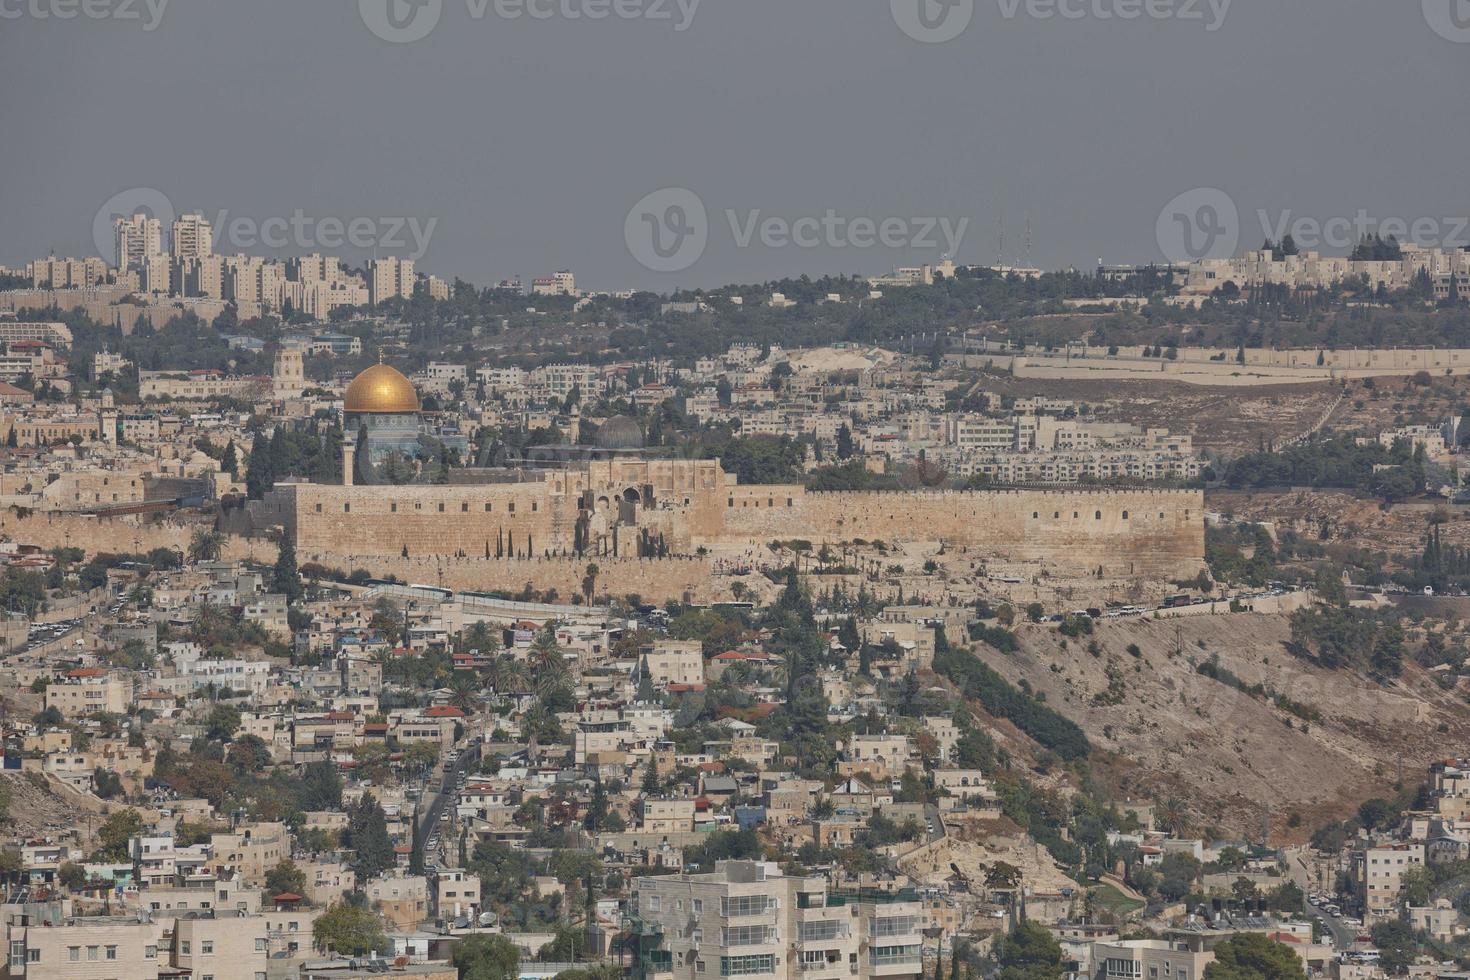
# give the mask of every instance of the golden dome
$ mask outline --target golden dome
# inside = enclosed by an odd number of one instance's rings
[[[405,376],[391,366],[381,363],[367,369],[356,377],[347,388],[344,399],[344,411],[350,413],[390,414],[419,412],[421,406],[415,389]]]

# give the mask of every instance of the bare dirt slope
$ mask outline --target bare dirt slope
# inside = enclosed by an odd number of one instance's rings
[[[1470,706],[1414,668],[1388,688],[1352,673],[1318,669],[1286,652],[1289,628],[1286,617],[1244,614],[1110,622],[1097,627],[1098,656],[1087,651],[1088,638],[1067,640],[1048,624],[1020,628],[1021,652],[1007,656],[979,644],[981,658],[1014,683],[1025,680],[1046,702],[1082,726],[1097,750],[1094,766],[1119,796],[1158,803],[1174,797],[1184,802],[1197,829],[1212,827],[1258,839],[1267,827],[1273,841],[1300,841],[1325,820],[1349,815],[1364,798],[1391,794],[1394,782],[1418,783],[1430,763],[1470,735]],[[1261,683],[1322,715],[1310,724],[1277,705],[1196,672],[1196,665],[1212,657],[1248,685]]]
[[[0,779],[11,792],[8,816],[3,826],[5,834],[21,839],[49,837],[87,843],[106,819],[107,814],[125,807],[107,803],[91,795],[79,793],[53,777],[41,773],[5,771],[0,773]]]

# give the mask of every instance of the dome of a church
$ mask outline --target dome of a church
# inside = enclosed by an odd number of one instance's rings
[[[631,417],[620,415],[610,418],[599,427],[595,437],[595,444],[598,448],[606,450],[624,450],[641,449],[644,445],[644,436],[639,423]]]
[[[344,409],[346,413],[373,414],[414,413],[420,411],[420,404],[416,391],[407,378],[393,367],[380,363],[359,374],[350,384],[344,397]]]

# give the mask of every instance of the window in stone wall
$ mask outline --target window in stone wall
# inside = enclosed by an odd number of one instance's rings
[[[467,513],[469,509],[469,506],[467,502],[462,502],[461,507],[461,513]]]
[[[445,504],[442,502],[440,502],[437,507],[439,513],[445,512]]]
[[[390,502],[390,512],[395,514],[398,510],[398,506],[397,502]]]
[[[515,501],[508,502],[507,508],[509,513],[514,514],[515,512]]]
[[[1095,512],[1095,520],[1102,520],[1102,512],[1099,510]]]
[[[1122,520],[1129,520],[1129,512],[1125,510],[1121,515]]]
[[[344,503],[344,513],[350,513],[350,503]]]
[[[733,497],[727,499],[727,507],[733,508],[734,502]]]
[[[492,505],[490,502],[486,502],[484,506],[485,513],[488,513],[492,511]]]

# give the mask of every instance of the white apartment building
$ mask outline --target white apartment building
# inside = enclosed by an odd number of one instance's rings
[[[28,263],[26,272],[35,288],[56,289],[69,289],[90,288],[106,282],[108,275],[107,265],[103,259],[95,257],[81,259],[49,257]]]
[[[913,893],[862,896],[828,891],[826,878],[783,876],[777,865],[765,862],[719,861],[714,872],[634,879],[628,926],[639,943],[635,977],[663,974],[675,980],[721,980],[734,977],[772,978],[776,980],[872,980],[891,977],[919,980],[922,970],[923,905]]]
[[[128,217],[118,217],[114,222],[115,264],[118,269],[125,269],[142,264],[149,256],[160,256],[164,254],[161,220],[141,212]]]
[[[1187,941],[1159,940],[1125,940],[1094,944],[1092,948],[1093,980],[1200,980],[1208,964],[1214,961],[1214,953],[1203,950],[1198,938]]]
[[[1354,881],[1358,888],[1358,895],[1368,914],[1381,916],[1390,915],[1396,910],[1401,887],[1401,876],[1406,869],[1417,866],[1422,867],[1425,862],[1425,845],[1417,842],[1370,845],[1354,852],[1353,859]]]
[[[533,279],[532,290],[532,295],[563,296],[578,296],[575,281],[575,277],[571,271],[563,270],[555,273],[550,277]]]
[[[412,296],[415,278],[413,260],[387,257],[369,260],[367,264],[368,274],[369,300],[373,306],[393,297],[408,298]]]
[[[203,215],[196,213],[185,213],[174,220],[172,227],[172,252],[175,257],[181,259],[203,259],[213,254],[213,233],[210,225]]]
[[[554,364],[536,368],[527,377],[534,397],[565,399],[575,388],[584,400],[599,397],[602,393],[602,383],[598,367],[584,364]]]

